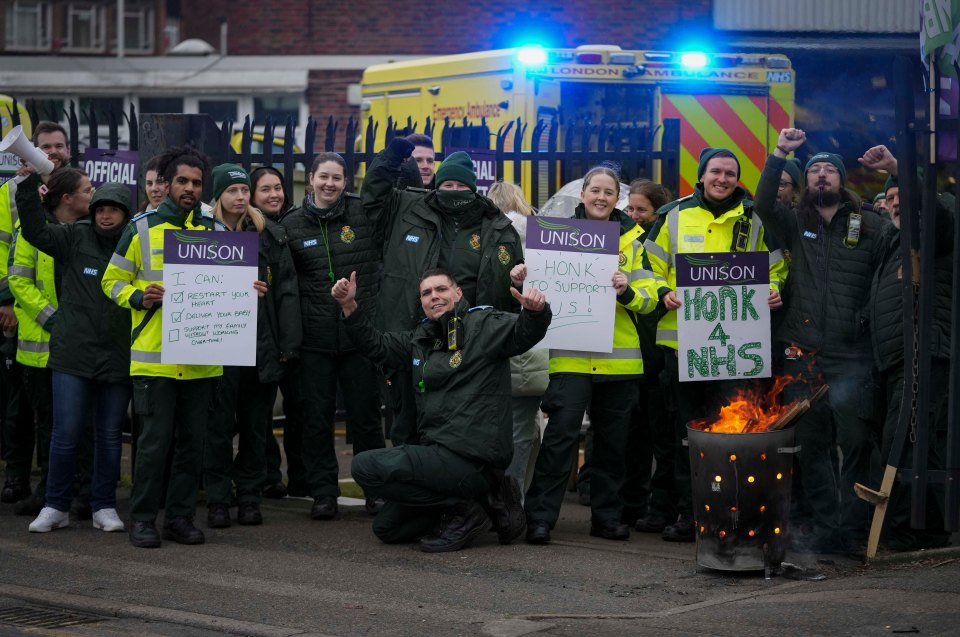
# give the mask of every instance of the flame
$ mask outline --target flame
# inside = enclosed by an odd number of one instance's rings
[[[715,420],[703,419],[691,424],[695,428],[714,433],[737,433],[765,431],[787,411],[794,404],[780,405],[779,398],[782,391],[786,386],[802,380],[798,377],[785,375],[774,377],[772,386],[766,392],[754,388],[740,389],[728,404],[720,409],[719,418]]]

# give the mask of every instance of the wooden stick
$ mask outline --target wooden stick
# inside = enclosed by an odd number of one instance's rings
[[[806,398],[795,402],[793,405],[768,427],[767,431],[775,431],[783,429],[804,414],[810,407],[810,403]]]
[[[819,400],[826,394],[829,389],[828,385],[824,384],[817,390],[809,400],[811,405]]]

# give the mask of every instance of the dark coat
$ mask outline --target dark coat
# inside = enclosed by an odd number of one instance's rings
[[[46,223],[35,178],[31,177],[18,188],[16,199],[23,235],[33,246],[55,258],[60,276],[59,303],[51,336],[48,367],[57,371],[102,382],[119,383],[129,382],[131,318],[130,311],[117,305],[102,292],[101,280],[121,235],[108,237],[95,232],[92,216],[84,217],[72,224]]]
[[[754,208],[764,226],[775,238],[779,246],[790,251],[792,256],[789,272],[790,298],[783,311],[785,315],[774,337],[778,342],[795,344],[804,350],[842,358],[870,359],[871,345],[863,315],[874,275],[882,263],[889,246],[894,228],[889,221],[871,213],[863,214],[859,243],[852,248],[845,244],[849,215],[854,212],[850,203],[843,203],[829,224],[815,229],[807,228],[796,211],[776,201],[779,180],[785,165],[785,159],[769,156],[758,184]]]
[[[553,314],[548,305],[540,312],[521,311],[519,315],[481,307],[469,309],[462,300],[455,311],[463,320],[464,334],[462,351],[452,352],[446,349],[446,316],[437,321],[426,320],[413,331],[380,333],[360,311],[344,320],[358,349],[374,362],[396,369],[412,366],[413,388],[419,388],[416,394],[418,426],[421,444],[442,446],[462,456],[482,463],[494,469],[505,469],[509,464],[513,454],[510,365],[509,358],[527,351],[544,337]]]
[[[280,361],[281,357],[288,359],[298,358],[302,339],[300,300],[297,276],[288,246],[288,241],[285,229],[274,221],[266,218],[266,225],[259,238],[258,279],[267,283],[267,294],[258,300],[257,363],[260,383],[280,382],[286,366]],[[244,230],[257,231],[250,222]]]
[[[352,351],[354,347],[343,328],[340,308],[329,293],[333,284],[339,278],[349,278],[352,271],[357,273],[357,302],[372,312],[378,288],[381,259],[381,244],[375,234],[374,225],[363,212],[358,196],[346,192],[342,200],[343,205],[322,216],[306,197],[303,206],[285,215],[281,223],[287,234],[289,246],[298,279],[303,337],[302,350],[335,353]]]
[[[437,267],[443,242],[441,215],[444,214],[435,192],[416,189],[398,190],[394,187],[400,174],[402,158],[388,148],[375,157],[364,179],[361,195],[364,210],[373,223],[384,246],[383,280],[378,303],[377,326],[385,330],[405,330],[414,327],[423,316],[418,293],[419,278],[426,270]],[[478,195],[477,204],[483,207],[479,230],[480,258],[475,298],[470,300],[473,305],[489,305],[501,311],[517,311],[518,307],[509,291],[511,284],[509,274],[514,265],[523,262],[522,246],[519,236],[508,218],[487,198]]]

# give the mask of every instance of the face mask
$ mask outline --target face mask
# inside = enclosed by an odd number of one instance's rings
[[[476,194],[470,190],[438,190],[437,195],[440,202],[443,207],[454,211],[458,210],[471,203],[476,199]]]

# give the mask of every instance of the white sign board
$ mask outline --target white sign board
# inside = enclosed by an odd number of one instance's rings
[[[162,305],[163,339],[161,353],[161,363],[209,365],[256,366],[257,309],[258,297],[253,285],[258,275],[258,235],[250,232],[217,232],[166,230],[164,241],[164,301]]]
[[[554,313],[547,335],[536,347],[587,352],[612,352],[616,299],[616,293],[611,283],[613,274],[618,269],[619,241],[619,223],[611,222],[531,216],[528,221],[524,254],[528,272],[523,288],[535,288],[544,293]]]

